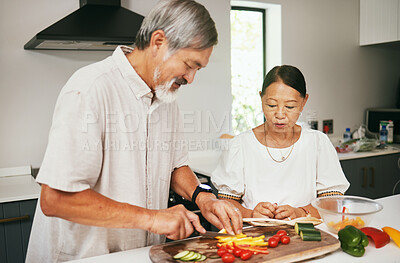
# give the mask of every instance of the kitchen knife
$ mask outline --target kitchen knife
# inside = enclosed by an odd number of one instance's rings
[[[205,233],[201,233],[197,232],[195,233],[201,236],[201,237],[208,238],[214,238],[218,236],[235,236],[230,234],[225,233],[221,233],[212,231],[206,231]]]

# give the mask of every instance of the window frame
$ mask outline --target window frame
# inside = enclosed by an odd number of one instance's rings
[[[251,11],[258,12],[262,13],[262,20],[264,21],[262,24],[262,32],[263,36],[262,38],[263,43],[262,47],[263,55],[263,74],[264,78],[266,74],[266,66],[267,68],[266,61],[266,17],[266,10],[262,8],[249,7],[233,5],[232,7],[231,5],[231,10],[246,11]]]

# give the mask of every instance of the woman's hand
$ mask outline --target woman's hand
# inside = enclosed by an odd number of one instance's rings
[[[301,214],[303,210],[300,208],[295,208],[289,205],[281,205],[280,207],[279,205],[275,211],[275,219],[286,219],[291,220],[301,216]]]
[[[269,202],[259,202],[253,210],[251,217],[255,218],[259,217],[263,217],[274,218],[276,211],[277,205]]]

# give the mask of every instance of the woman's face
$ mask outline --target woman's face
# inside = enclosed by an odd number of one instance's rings
[[[291,132],[293,127],[296,123],[306,103],[308,98],[308,93],[304,99],[298,91],[279,80],[279,81],[271,84],[267,87],[265,93],[261,98],[262,102],[262,106],[263,112],[265,116],[267,125],[269,131],[278,132]]]

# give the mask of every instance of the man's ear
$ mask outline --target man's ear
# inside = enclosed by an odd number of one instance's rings
[[[150,41],[150,46],[152,53],[152,54],[156,56],[159,50],[161,50],[163,46],[167,44],[165,33],[163,30],[157,30],[152,33]]]

